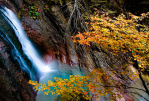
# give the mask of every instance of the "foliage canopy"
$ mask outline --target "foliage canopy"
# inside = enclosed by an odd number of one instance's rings
[[[141,75],[143,71],[148,70],[149,62],[149,30],[148,26],[142,25],[138,23],[140,21],[145,18],[148,18],[149,12],[148,13],[144,13],[140,16],[136,16],[130,13],[129,12],[130,19],[126,18],[124,14],[119,15],[119,16],[112,19],[108,16],[106,17],[102,15],[91,16],[91,27],[89,32],[80,33],[75,36],[72,37],[74,42],[76,42],[90,46],[90,42],[94,42],[100,45],[102,49],[106,52],[110,52],[113,56],[115,56],[123,58],[123,54],[127,54],[128,58],[129,64],[133,64],[137,71],[133,73],[129,68],[124,68],[123,64],[118,68],[110,68],[105,71],[102,69],[93,69],[91,73],[89,75],[85,76],[73,76],[71,75],[69,79],[63,79],[55,77],[55,82],[49,81],[48,80],[48,85],[44,84],[40,84],[36,82],[30,80],[29,83],[30,84],[34,86],[33,89],[40,91],[47,90],[49,91],[43,93],[47,95],[50,94],[48,93],[60,95],[61,99],[66,98],[69,100],[73,98],[77,98],[74,100],[80,100],[81,98],[79,94],[84,97],[82,98],[88,100],[91,98],[88,92],[92,92],[92,97],[98,98],[102,96],[108,96],[108,98],[114,101],[116,100],[116,97],[121,98],[121,93],[127,89],[130,88],[125,81],[128,79],[132,80],[132,81],[136,78],[140,78],[142,82],[145,89],[144,91],[148,94],[148,90]],[[55,90],[50,91],[53,86]],[[121,79],[116,79],[119,77]]]

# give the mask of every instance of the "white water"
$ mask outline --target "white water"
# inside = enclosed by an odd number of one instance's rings
[[[60,61],[58,64],[57,60],[53,61],[49,64],[48,65],[44,63],[45,62],[41,59],[36,50],[25,34],[24,29],[23,29],[21,24],[17,17],[15,15],[12,11],[5,7],[2,8],[4,9],[0,9],[3,13],[4,17],[8,22],[14,30],[16,35],[18,38],[22,46],[22,48],[24,52],[28,58],[34,65],[35,69],[39,69],[41,73],[42,72],[45,74],[39,79],[39,83],[47,83],[48,81],[49,80],[54,81],[54,77],[66,78],[67,80],[69,77],[69,75],[82,75],[82,76],[86,73],[82,73],[83,69],[81,72],[80,69],[77,65],[77,67],[70,67],[69,65],[60,63]],[[53,99],[58,96],[54,95],[49,94],[48,96],[43,94],[45,93],[40,91],[37,93],[36,101],[50,101],[55,100]],[[21,58],[22,61],[24,60],[20,57],[21,56],[20,55],[16,48],[15,48],[14,52],[16,52],[17,56],[19,56],[18,58]],[[9,38],[7,38],[10,42],[11,43],[13,44]],[[30,75],[31,77],[33,76],[32,74]],[[22,63],[21,61],[18,60],[18,61]],[[12,46],[16,47],[14,45]],[[51,69],[54,68],[54,70]],[[58,71],[53,71],[56,70]],[[29,72],[31,73],[31,71]]]
[[[13,12],[5,7],[4,6],[4,10],[0,9],[3,13],[5,18],[9,23],[14,30],[22,46],[22,48],[24,52],[30,60],[34,66],[42,72],[46,72],[43,77],[40,78],[39,83],[47,83],[48,81],[49,80],[54,81],[54,77],[68,78],[70,74],[71,75],[83,75],[81,71],[78,69],[74,70],[74,67],[73,70],[71,66],[71,68],[65,64],[61,64],[61,66],[58,66],[59,65],[55,62],[53,62],[53,64],[48,65],[44,63],[38,54],[36,50],[25,34],[25,33],[20,22]],[[16,58],[20,64],[20,66],[25,67],[25,71],[26,69],[31,73],[28,69],[28,68],[25,63],[24,65],[24,60],[22,58],[20,54],[13,44],[11,40],[6,36],[8,43],[10,43],[13,47],[13,51],[16,55],[15,59]],[[55,99],[53,98],[57,96],[55,94],[54,96],[49,94],[48,96],[44,95],[43,92],[38,92],[37,95],[36,100],[39,101],[51,101]],[[65,69],[60,71],[50,72],[51,71],[51,67],[52,67],[58,70],[58,67],[60,67],[62,70],[65,66]],[[139,101],[145,101],[144,99],[140,97],[141,98],[136,98],[136,100],[139,99]],[[146,98],[148,98],[148,95],[146,95]],[[32,73],[30,76],[32,77]],[[140,85],[139,85],[140,87],[142,86]],[[142,95],[144,95],[143,92]],[[141,83],[136,83],[139,84]]]
[[[34,66],[35,67],[41,71],[39,72],[48,72],[52,71],[50,66],[44,63],[44,62],[38,54],[36,50],[33,46],[32,44],[25,34],[24,30],[20,22],[16,16],[12,11],[5,7],[2,8],[4,9],[0,9],[3,13],[5,18],[14,30],[16,35],[18,38],[22,46],[22,48],[24,52],[28,58],[32,63]]]
[[[32,72],[31,72],[26,64],[21,56],[19,52],[16,48],[15,46],[8,36],[4,33],[5,35],[4,37],[0,32],[0,36],[4,38],[3,39],[7,41],[9,43],[12,50],[12,52],[13,58],[17,60],[22,69],[26,71],[30,77],[32,79],[33,79]]]

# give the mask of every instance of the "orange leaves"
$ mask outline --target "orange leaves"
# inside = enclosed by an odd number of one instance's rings
[[[50,90],[50,86],[48,85],[49,86],[45,89]]]
[[[87,95],[89,91],[85,92],[82,93],[85,95]]]
[[[78,42],[87,46],[90,46],[89,42],[94,40],[93,39],[92,37],[88,37],[88,38],[83,35],[79,32],[80,33],[75,36],[72,36],[73,40],[73,42]],[[84,33],[87,35],[88,35],[88,33]],[[77,39],[78,38],[80,39]]]
[[[91,16],[91,20],[92,20],[91,24],[90,32],[80,33],[80,32],[75,36],[72,37],[74,42],[78,42],[78,43],[87,45],[88,46],[89,46],[91,41],[97,43],[108,52],[109,52],[115,56],[117,56],[120,54],[125,54],[129,52],[129,51],[133,54],[128,58],[133,58],[138,61],[140,69],[142,70],[146,69],[146,65],[149,65],[147,58],[149,58],[149,52],[148,54],[149,44],[149,28],[145,26],[145,31],[142,31],[138,32],[136,28],[137,23],[137,19],[141,18],[140,17],[132,15],[130,16],[133,16],[132,19],[127,20],[123,14],[116,18],[116,20],[111,19],[108,17],[101,16],[101,18],[97,16]],[[40,87],[40,90],[45,90],[51,90],[50,87],[54,87],[55,89],[56,90],[51,92],[53,95],[55,91],[57,95],[63,94],[65,92],[76,92],[77,94],[81,93],[85,95],[85,97],[89,97],[88,94],[89,90],[98,95],[98,96],[102,96],[106,95],[102,93],[107,93],[112,94],[112,88],[104,89],[101,87],[104,83],[107,86],[112,86],[120,88],[121,84],[110,78],[119,79],[115,76],[116,72],[119,75],[129,76],[132,79],[136,79],[134,78],[138,77],[138,73],[134,73],[134,76],[128,69],[122,70],[122,68],[116,68],[116,70],[112,68],[110,69],[112,69],[109,74],[100,69],[93,70],[89,75],[85,76],[74,76],[70,75],[69,80],[67,79],[55,78],[56,82],[48,81],[48,86],[42,84],[42,88],[37,82],[29,81],[29,84],[33,85],[36,90],[39,90],[38,88]],[[126,67],[125,65],[121,65],[122,67]],[[45,92],[46,96],[49,92]],[[146,17],[146,14],[141,15]],[[116,84],[118,85],[113,85]]]
[[[85,88],[83,87],[88,88],[88,80],[91,78],[88,76],[85,77],[85,76],[74,75],[76,76],[70,75],[69,79],[63,79],[56,77],[54,78],[56,82],[48,81],[48,86],[45,84],[38,84],[37,81],[31,81],[30,79],[28,83],[34,86],[33,89],[37,90],[35,91],[44,91],[45,96],[46,94],[47,96],[50,92],[52,95],[56,93],[58,95],[64,94],[65,96],[64,91],[67,95],[67,91],[68,93],[72,93],[77,92],[75,93],[79,94],[81,93],[85,95],[84,97],[88,99],[89,99],[89,96],[87,95],[89,91],[83,89]],[[51,87],[54,87],[55,90],[51,90],[50,86]],[[48,92],[46,92],[43,90],[48,90]]]
[[[108,52],[114,56],[120,58],[121,60],[125,58],[126,59],[128,59],[129,63],[133,65],[133,61],[130,60],[133,59],[138,61],[139,69],[142,71],[147,70],[147,66],[149,66],[149,61],[148,63],[149,55],[148,51],[149,49],[149,30],[148,26],[142,25],[137,22],[142,19],[149,16],[149,12],[145,14],[145,13],[140,16],[136,16],[130,13],[131,19],[126,19],[125,15],[123,14],[122,14],[117,17],[116,16],[114,20],[108,17],[101,16],[101,17],[91,15],[91,28],[88,32],[84,33],[80,33],[74,37],[75,42],[88,45],[92,42],[97,43],[107,52]],[[106,82],[105,85],[109,85],[110,84],[105,81],[109,81],[112,85],[116,86],[114,84],[120,84],[116,87],[120,88],[121,84],[116,81],[117,80],[113,80],[110,78],[118,79],[115,74],[117,73],[119,75],[123,75],[124,79],[127,79],[124,77],[128,77],[133,80],[137,78],[139,78],[138,73],[128,70],[126,65],[120,64],[119,65],[120,68],[116,68],[116,70],[112,68],[111,67],[110,76],[106,73],[105,73],[100,70],[93,70],[89,76],[91,81],[91,82],[87,83],[87,81],[85,84],[88,88],[90,90],[94,93],[98,93],[100,95],[105,95],[100,93],[99,91],[104,91],[110,93],[111,93],[110,90],[104,90],[100,89],[100,84],[102,84],[102,82]],[[142,27],[139,32],[136,28],[137,27]],[[79,40],[76,40],[78,36]],[[126,69],[122,69],[123,66]]]
[[[34,86],[38,86],[39,85],[37,81],[33,82],[35,81],[28,80],[30,81],[28,83]]]
[[[82,40],[86,39],[85,38],[80,32],[77,33],[80,33],[75,36],[79,38]]]
[[[117,55],[117,53],[122,52],[126,53],[128,50],[132,52],[133,56],[139,56],[140,57],[134,57],[137,59],[141,57],[144,58],[140,60],[144,62],[146,58],[149,58],[147,53],[149,48],[149,29],[148,27],[144,25],[138,24],[138,21],[143,19],[144,18],[149,16],[149,11],[148,13],[144,13],[140,16],[136,16],[132,14],[130,14],[128,15],[132,17],[132,19],[126,19],[125,15],[123,14],[122,14],[117,17],[115,17],[115,20],[112,19],[108,17],[103,16],[99,17],[98,15],[96,16],[91,15],[91,30],[93,27],[93,30],[88,31],[90,32],[82,33],[78,32],[80,33],[78,35],[74,36],[74,42],[77,42],[81,44],[90,45],[90,42],[94,42],[99,44],[101,46],[106,50],[109,51],[109,50],[112,51],[113,55]],[[140,28],[140,30],[139,32],[136,28],[137,26],[141,26],[144,28]],[[77,36],[80,40],[76,40]],[[146,65],[148,65],[147,63]],[[131,59],[131,56],[130,57]]]
[[[89,95],[88,94],[90,90],[93,94],[97,95],[99,95],[95,97],[105,96],[107,93],[111,94],[113,93],[111,93],[113,89],[111,88],[107,89],[103,89],[102,84],[102,80],[100,79],[104,78],[104,81],[109,81],[109,80],[110,76],[104,72],[103,73],[102,69],[93,69],[93,70],[90,74],[86,76],[84,76],[74,75],[76,76],[70,75],[69,79],[62,79],[57,77],[53,78],[55,79],[55,82],[49,81],[48,80],[48,85],[44,84],[35,84],[38,82],[32,81],[30,79],[29,84],[30,84],[34,86],[33,89],[37,90],[39,91],[44,91],[44,93],[46,95],[48,95],[50,92],[52,95],[56,93],[57,95],[66,96],[66,94],[70,95],[72,94],[76,96],[79,96],[75,94],[83,94],[85,99],[90,99]],[[50,87],[54,87],[55,90],[50,89]],[[49,91],[45,91],[43,90],[47,90]],[[110,82],[114,82],[112,81],[110,81]],[[107,83],[106,85],[108,85]]]
[[[108,76],[104,76],[105,80],[107,80],[111,77]]]
[[[30,79],[28,83],[34,85],[35,85]]]
[[[49,90],[48,92],[44,92],[44,95],[48,95],[49,94]]]

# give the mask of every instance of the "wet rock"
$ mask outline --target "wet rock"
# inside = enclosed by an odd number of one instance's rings
[[[79,19],[77,19],[78,21],[76,25],[76,20],[75,18],[79,16],[74,15],[73,14],[72,19],[73,20],[69,21],[71,13],[73,12],[72,5],[70,5],[63,7],[61,5],[57,4],[52,4],[45,2],[49,0],[4,0],[2,1],[4,2],[0,1],[1,2],[5,4],[3,5],[10,6],[9,8],[16,13],[17,16],[20,7],[21,8],[25,7],[21,5],[28,5],[26,6],[35,5],[38,7],[37,12],[39,13],[39,17],[38,19],[34,19],[29,16],[28,11],[29,13],[28,7],[24,8],[24,12],[26,12],[25,14],[21,16],[20,20],[26,33],[26,34],[33,43],[36,48],[40,53],[40,54],[43,59],[47,64],[52,62],[53,60],[57,59],[63,63],[65,63],[65,66],[64,64],[59,66],[59,67],[64,74],[80,74],[80,69],[85,68],[89,69],[94,68],[99,68],[108,67],[108,66],[105,54],[100,50],[100,46],[96,45],[92,45],[91,47],[86,47],[82,45],[78,44],[74,44],[72,41],[71,36],[76,34],[78,30],[79,31],[86,31],[87,29],[84,22]],[[0,95],[0,100],[4,101],[6,100],[10,101],[10,99],[13,99],[17,101],[33,101],[35,100],[35,96],[28,84],[28,79],[21,71],[17,62],[12,59],[10,51],[12,51],[7,43],[2,41],[2,38],[0,41],[0,60],[1,58],[0,63],[2,65],[0,69],[0,89],[2,89]],[[73,67],[73,71],[71,67],[71,66]],[[84,76],[87,72],[83,74]],[[74,13],[77,14],[77,11]],[[69,67],[68,64],[71,65]],[[116,0],[111,0],[114,1]]]
[[[0,37],[0,90],[1,88],[0,96],[0,100],[3,101],[35,101],[36,92],[32,91],[30,85],[27,83],[29,79],[26,73],[21,71],[19,64],[15,61],[11,55],[11,49],[9,45],[5,41],[4,42],[2,37]]]

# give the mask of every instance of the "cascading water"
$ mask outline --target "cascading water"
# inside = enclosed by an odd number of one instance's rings
[[[12,52],[12,54],[15,60],[17,60],[21,68],[26,72],[27,72],[31,79],[33,79],[32,74],[32,73],[26,64],[18,51],[13,43],[10,39],[6,34],[7,33],[2,32],[1,28],[0,30],[0,36],[3,37],[4,40],[8,42],[7,43],[10,45]],[[5,35],[5,36],[4,37],[4,35]]]
[[[40,57],[36,50],[25,34],[25,33],[20,22],[13,12],[7,8],[6,7],[2,7],[2,10],[0,7],[0,12],[2,12],[2,14],[5,19],[11,26],[15,32],[16,35],[22,46],[23,51],[26,55],[27,57],[32,63],[35,69],[36,69],[44,74],[40,79],[39,77],[39,83],[47,83],[48,80],[54,81],[54,77],[68,78],[70,74],[71,75],[76,73],[72,73],[72,71],[70,70],[66,70],[66,72],[54,71],[59,69],[58,68],[58,67],[62,68],[61,66],[63,66],[69,68],[69,66],[64,64],[59,63],[62,65],[60,66],[59,67],[56,60],[49,64],[48,65],[44,63],[44,62]],[[20,64],[20,67],[25,68],[24,70],[28,69],[27,70],[29,71],[30,77],[33,81],[33,75],[31,71],[25,63],[20,54],[11,40],[7,35],[6,33],[3,33],[4,36],[2,37],[9,43],[11,47],[15,57],[13,58],[16,58]],[[52,101],[56,95],[51,95],[45,96],[43,92],[38,92],[37,95],[36,100],[39,101],[43,100],[44,98],[44,101],[49,101],[49,98]],[[81,75],[81,73],[77,72],[80,73],[77,75]],[[52,69],[53,67],[53,71]]]
[[[39,83],[47,83],[48,80],[54,81],[54,78],[55,76],[63,78],[68,78],[70,74],[71,75],[82,75],[82,71],[81,73],[79,69],[77,69],[75,70],[74,68],[69,66],[65,64],[61,64],[61,66],[58,66],[58,63],[54,61],[48,65],[44,63],[38,54],[36,50],[25,34],[25,33],[20,22],[13,12],[7,8],[6,7],[2,7],[2,10],[0,7],[0,13],[1,11],[3,16],[6,20],[11,26],[14,29],[15,33],[19,40],[22,46],[22,48],[24,52],[28,58],[32,63],[34,65],[35,69],[37,69],[44,73],[44,76],[41,77],[39,81]],[[31,80],[32,78],[32,76],[31,71],[25,63],[23,59],[13,43],[7,34],[3,32],[0,31],[0,36],[2,36],[10,45],[11,46],[14,57],[19,63],[22,68],[27,72],[30,74]],[[39,101],[50,101],[54,100],[55,95],[49,95],[47,96],[42,93],[44,92],[39,92],[38,91],[36,100]],[[57,67],[61,68],[68,67],[64,69],[66,70],[58,71],[52,71],[52,68],[56,69],[55,70],[59,68]],[[144,99],[140,97],[139,100],[140,101],[145,101]],[[147,95],[143,94],[142,92],[142,95],[145,95],[146,98],[148,98],[148,95],[146,94]],[[141,86],[140,83],[136,83],[139,84],[136,86]],[[1,34],[2,32],[4,34]],[[75,71],[77,72],[74,72]]]
[[[20,22],[16,16],[12,11],[5,7],[1,7],[4,9],[0,9],[0,11],[4,14],[2,14],[6,20],[7,22],[8,20],[8,22],[14,30],[16,35],[18,38],[22,46],[22,48],[24,52],[28,58],[37,69],[41,71],[39,72],[49,72],[51,71],[51,67],[43,62],[36,50],[33,46],[31,42],[29,40],[25,34],[25,33]]]
[[[69,75],[83,75],[78,66],[76,67],[70,67],[69,65],[60,63],[60,61],[55,60],[49,64],[45,64],[43,60],[42,60],[34,47],[25,34],[25,33],[20,22],[13,12],[7,8],[3,6],[2,9],[0,7],[0,11],[5,19],[11,26],[15,32],[16,35],[22,46],[23,51],[27,57],[31,62],[32,63],[35,70],[37,69],[40,72],[44,74],[40,79],[39,77],[39,83],[47,83],[48,81],[49,80],[54,81],[54,77],[69,78]],[[33,77],[33,75],[31,71],[25,63],[23,59],[15,46],[7,34],[3,32],[3,36],[2,34],[0,34],[10,45],[14,54],[14,58],[19,62],[20,66],[21,67],[28,72],[29,72],[31,80]],[[39,101],[43,100],[45,101],[49,101],[55,100],[53,99],[58,96],[54,95],[50,95],[50,93],[48,96],[44,95],[44,93],[39,91],[37,94],[36,100]],[[60,69],[59,71],[57,70]]]
[[[5,19],[11,26],[15,32],[16,35],[18,39],[22,46],[23,51],[24,53],[31,62],[33,65],[34,70],[31,70],[30,69],[26,64],[22,57],[21,56],[19,52],[13,43],[11,39],[7,34],[8,33],[3,32],[1,28],[0,31],[0,36],[10,45],[13,57],[17,60],[20,65],[21,68],[26,71],[29,75],[31,80],[37,80],[34,78],[36,78],[32,72],[34,72],[35,69],[36,70],[41,74],[37,74],[37,75],[44,74],[41,80],[38,81],[41,83],[45,83],[47,79],[53,79],[55,75],[59,75],[58,72],[54,72],[56,68],[58,67],[56,62],[55,61],[49,64],[45,64],[43,60],[42,60],[34,47],[25,34],[25,33],[20,22],[13,12],[7,8],[3,6],[0,9],[1,14]],[[45,98],[44,94],[42,94],[38,92],[37,95],[36,101],[37,99],[37,101],[44,98],[47,99],[53,99],[52,96],[48,96],[48,98]],[[54,67],[55,68],[54,70],[50,70],[53,69],[50,67]],[[40,79],[39,77],[38,79]],[[53,76],[50,76],[51,75]]]

